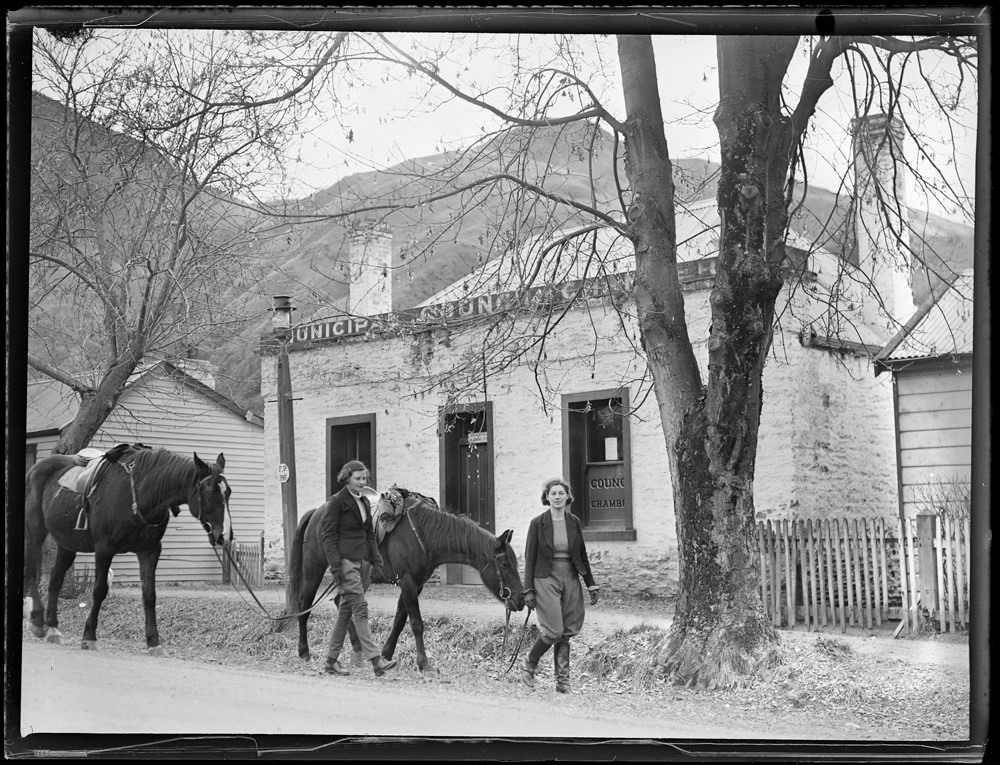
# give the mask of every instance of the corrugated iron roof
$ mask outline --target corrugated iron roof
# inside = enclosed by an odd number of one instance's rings
[[[28,382],[26,388],[26,434],[30,436],[49,431],[59,431],[71,423],[75,416],[79,406],[79,398],[69,387],[53,379],[47,378]]]
[[[974,277],[972,269],[967,269],[957,276],[947,289],[914,316],[912,320],[886,345],[879,359],[885,362],[910,360],[956,354],[971,354],[973,350],[973,297]]]
[[[418,305],[422,307],[505,291],[635,271],[634,252],[630,242],[608,226],[588,226],[559,231],[545,239],[539,238],[530,241],[514,255],[497,257]],[[720,217],[716,199],[705,199],[693,204],[677,207],[675,217],[678,262],[689,262],[717,256],[719,247]],[[791,230],[786,239],[787,246],[808,252],[817,250],[805,237]],[[565,248],[553,247],[546,252],[542,267],[533,274],[539,251],[561,240],[567,240]]]
[[[49,431],[60,431],[72,422],[79,408],[79,398],[69,387],[53,379],[47,378],[27,383],[26,435],[30,436]],[[263,418],[239,406],[235,401],[220,393],[186,370],[165,361],[143,364],[129,379],[126,387],[131,387],[144,377],[159,368],[222,407],[245,419],[252,424],[263,426]],[[196,371],[205,372],[200,366],[195,366]]]

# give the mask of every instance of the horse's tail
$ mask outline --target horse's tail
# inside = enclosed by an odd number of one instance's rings
[[[303,609],[300,603],[301,596],[304,540],[305,534],[312,516],[317,511],[313,508],[301,518],[291,545],[288,576],[290,585],[289,592],[292,602],[286,605],[290,613]]]
[[[25,478],[25,513],[24,517],[25,575],[28,580],[38,577],[41,560],[41,547],[48,533],[45,522],[43,503],[45,486],[60,471],[77,464],[75,457],[68,455],[51,455],[38,461],[27,470]]]

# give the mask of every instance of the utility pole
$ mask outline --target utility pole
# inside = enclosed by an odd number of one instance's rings
[[[277,366],[277,406],[279,441],[279,455],[278,476],[281,486],[286,591],[285,614],[292,614],[298,610],[292,599],[290,569],[290,556],[298,522],[297,513],[297,503],[294,438],[293,402],[287,345],[291,337],[292,315],[294,310],[289,296],[273,296],[272,325],[278,345]],[[275,631],[282,631],[291,620],[279,621]]]

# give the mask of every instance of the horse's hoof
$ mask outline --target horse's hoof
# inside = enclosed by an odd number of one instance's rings
[[[62,635],[59,630],[54,628],[50,628],[45,634],[45,638],[47,642],[55,644],[62,644]]]
[[[47,631],[45,627],[33,624],[29,624],[29,630],[32,635],[37,638],[42,638],[46,636]]]
[[[86,650],[98,650],[97,640],[89,640],[85,639],[81,641],[81,649]]]
[[[162,645],[148,648],[148,655],[155,657],[162,657],[166,656],[166,652]]]

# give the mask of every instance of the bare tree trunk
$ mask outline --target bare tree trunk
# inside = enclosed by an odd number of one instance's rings
[[[62,435],[53,449],[54,454],[73,454],[86,447],[100,429],[114,408],[130,375],[135,371],[136,363],[119,363],[107,372],[96,389],[84,390],[81,394],[81,403],[75,418]]]
[[[707,383],[702,390],[693,351],[684,324],[683,299],[677,274],[670,165],[659,111],[651,46],[647,38],[621,37],[619,46],[628,115],[626,168],[637,197],[630,214],[637,257],[636,297],[643,341],[658,400],[668,450],[679,546],[680,591],[671,632],[659,660],[676,683],[731,686],[780,659],[777,635],[766,616],[758,590],[760,574],[756,551],[753,485],[762,400],[761,379],[772,336],[775,302],[780,290],[787,208],[784,192],[790,157],[791,131],[779,108],[780,84],[796,41],[764,38],[720,39],[720,106],[716,119],[722,143],[722,173],[718,195],[722,229],[716,280],[710,300],[712,316]]]

